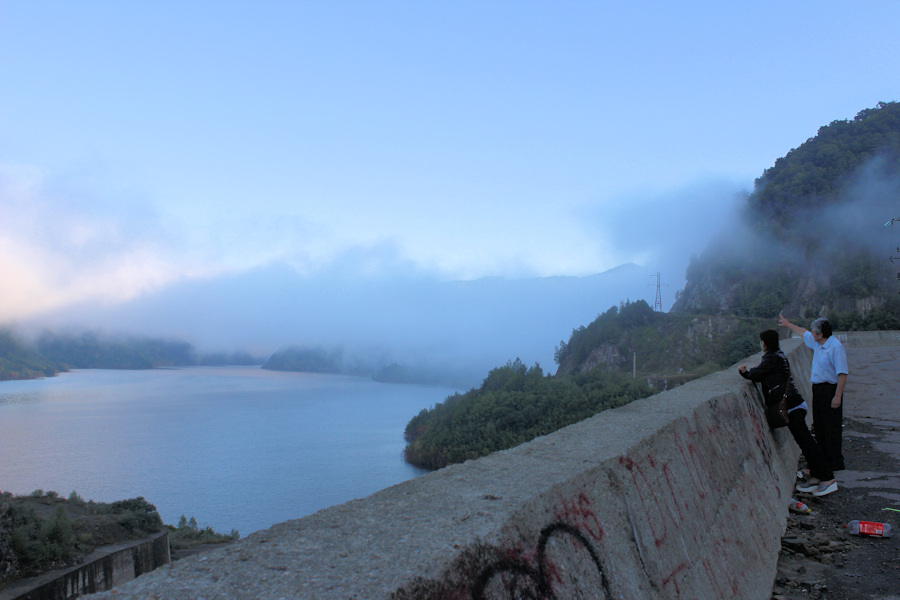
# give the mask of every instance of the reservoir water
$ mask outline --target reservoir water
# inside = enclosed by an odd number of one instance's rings
[[[84,499],[107,502],[140,496],[155,504],[165,523],[176,524],[182,514],[223,533],[238,529],[242,536],[285,520],[299,518],[326,507],[359,498],[423,473],[402,460],[403,430],[410,418],[456,391],[445,387],[378,383],[364,378],[319,374],[272,372],[255,367],[199,367],[195,368],[137,371],[79,370],[42,380],[0,382],[0,490],[20,494],[53,490],[66,497],[74,490]]]

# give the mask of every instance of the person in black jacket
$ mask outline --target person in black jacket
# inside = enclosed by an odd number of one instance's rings
[[[789,421],[788,428],[805,457],[810,470],[810,479],[797,485],[797,490],[819,496],[830,494],[838,489],[833,472],[824,453],[810,432],[806,423],[807,405],[795,387],[791,377],[788,359],[780,349],[778,332],[774,330],[767,330],[760,333],[761,346],[764,353],[761,362],[756,366],[748,370],[744,364],[737,369],[743,377],[762,384],[764,398],[767,405],[778,401],[784,393],[787,385],[788,394],[787,403]]]

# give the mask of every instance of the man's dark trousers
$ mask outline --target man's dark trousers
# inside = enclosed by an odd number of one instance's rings
[[[841,405],[836,409],[831,407],[831,403],[834,397],[838,384],[824,383],[812,384],[813,418],[815,437],[825,455],[832,470],[839,471],[845,468],[842,453],[842,420],[843,398]]]

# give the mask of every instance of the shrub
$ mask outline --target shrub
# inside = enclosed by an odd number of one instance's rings
[[[759,336],[749,335],[735,339],[729,343],[727,353],[723,355],[724,361],[720,360],[721,366],[730,366],[747,357],[760,352]]]
[[[118,515],[117,523],[133,533],[162,531],[163,524],[155,506],[141,497],[136,498],[114,502],[108,505],[108,512]]]
[[[58,506],[51,516],[41,524],[39,538],[41,548],[40,552],[41,562],[69,561],[74,556],[76,548],[76,538],[73,528],[71,519],[63,506]]]
[[[209,526],[201,529],[193,515],[189,520],[182,514],[177,529],[170,526],[170,540],[174,548],[182,548],[201,544],[222,543],[238,540],[240,537],[238,530],[232,529],[230,534],[223,534],[216,532]]]

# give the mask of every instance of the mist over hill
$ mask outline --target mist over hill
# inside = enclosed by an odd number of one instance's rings
[[[620,305],[573,331],[572,336],[557,348],[558,374],[585,373],[597,367],[608,371],[632,369],[635,356],[639,375],[677,381],[672,375],[688,378],[729,364],[757,350],[759,330],[774,326],[779,312],[800,321],[826,315],[838,330],[900,328],[900,225],[900,212],[900,103],[892,102],[859,112],[854,119],[834,121],[778,160],[755,181],[754,190],[731,218],[724,221],[706,248],[690,260],[684,287],[669,314],[654,313],[643,303]]]
[[[769,316],[784,310],[785,314],[807,318],[855,313],[862,316],[898,296],[897,266],[889,259],[900,255],[900,222],[889,225],[891,220],[900,216],[900,103],[890,101],[862,111],[852,119],[834,121],[818,130],[817,135],[790,151],[757,179],[754,188],[737,220],[727,225],[699,256],[693,257],[686,273],[686,286],[671,310],[682,313]]]
[[[203,279],[188,279],[120,304],[101,305],[94,301],[46,313],[18,325],[37,334],[43,329],[141,335],[187,341],[201,354],[243,352],[262,357],[290,348],[273,362],[281,367],[324,357],[348,373],[381,374],[390,381],[412,371],[436,377],[436,372],[453,373],[456,380],[475,385],[490,369],[519,357],[524,364],[552,365],[562,342],[613,307],[653,296],[654,272],[664,266],[683,265],[690,248],[698,249],[687,268],[684,290],[679,292],[672,313],[772,318],[781,310],[794,317],[845,316],[846,323],[867,326],[859,317],[890,309],[897,292],[897,269],[888,259],[900,244],[900,224],[884,228],[884,223],[900,216],[900,105],[892,102],[862,111],[854,119],[833,122],[778,160],[756,180],[752,195],[735,198],[727,186],[697,188],[666,204],[670,211],[646,211],[638,201],[606,212],[585,213],[584,220],[609,222],[617,245],[646,245],[658,259],[651,268],[627,264],[594,276],[517,279],[487,278],[468,281],[444,281],[420,271],[405,268],[370,271],[371,256],[312,275],[302,275],[286,263],[273,263],[250,270]],[[579,353],[593,353],[579,341]],[[684,368],[672,363],[665,370]]]
[[[201,281],[189,281],[117,306],[84,305],[45,315],[32,323],[32,328],[81,329],[149,335],[184,340],[195,345],[200,353],[241,350],[265,357],[286,346],[318,350],[329,355],[339,354],[355,374],[373,374],[394,363],[432,374],[435,370],[453,373],[455,382],[476,385],[492,367],[517,357],[529,364],[553,365],[554,347],[578,326],[626,298],[652,297],[654,280],[648,269],[629,264],[592,276],[519,279],[487,278],[469,281],[441,281],[418,276],[388,279],[305,277],[286,265],[274,265],[239,274]]]

